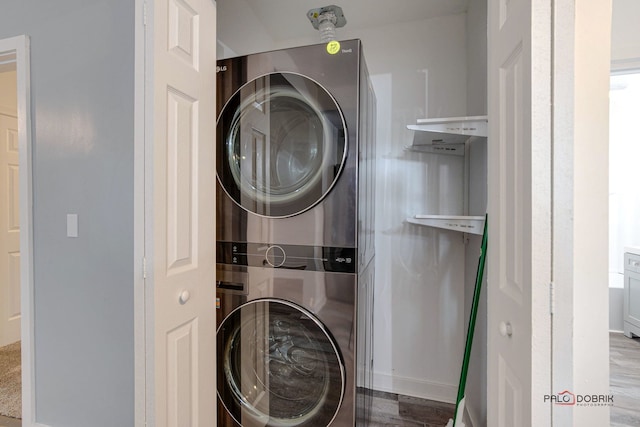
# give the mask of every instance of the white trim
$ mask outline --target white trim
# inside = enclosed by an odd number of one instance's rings
[[[464,426],[467,427],[474,427],[481,426],[481,423],[478,422],[478,418],[475,413],[475,411],[471,411],[469,406],[465,404],[463,415]]]
[[[33,233],[32,161],[31,120],[30,85],[29,38],[25,35],[0,40],[0,53],[7,52],[15,52],[17,84],[17,101],[19,160],[20,221],[21,281],[21,325],[22,403],[22,426],[27,427],[46,427],[35,423],[35,402],[34,333]]]
[[[153,200],[153,167],[154,124],[153,120],[154,106],[154,16],[155,1],[143,1],[145,23],[143,31],[141,45],[139,51],[144,60],[143,79],[139,84],[143,86],[142,91],[143,98],[139,100],[143,105],[143,123],[136,122],[136,126],[142,126],[143,138],[141,143],[143,168],[142,172],[143,184],[142,194],[144,207],[142,224],[135,224],[142,227],[142,242],[144,255],[147,261],[144,285],[144,312],[145,378],[145,410],[146,424],[150,426],[156,426],[155,346],[155,320],[153,259],[154,261],[153,242],[154,235]],[[140,89],[136,83],[136,90]],[[140,197],[136,192],[136,198]]]
[[[457,393],[457,385],[448,384],[430,381],[419,380],[415,378],[402,377],[378,372],[374,372],[373,385],[374,389],[380,391],[394,393],[442,402],[455,404]]]
[[[146,383],[146,326],[145,303],[145,284],[143,267],[145,239],[144,225],[145,171],[144,147],[145,142],[145,17],[145,0],[135,0],[134,44],[135,48],[134,69],[134,236],[134,275],[133,279],[134,293],[134,427],[142,427],[146,426],[146,398],[147,394]]]
[[[563,1],[554,16],[552,32],[554,32],[553,97],[552,192],[553,196],[552,227],[553,318],[552,331],[552,357],[553,381],[550,395],[564,390],[587,394],[604,394],[610,392],[609,382],[608,281],[608,196],[608,141],[609,91],[610,83],[611,1]],[[607,406],[593,407],[575,405],[553,409],[552,425],[556,426],[585,427],[609,425],[611,409]],[[541,390],[535,397],[539,406],[548,390]],[[533,288],[544,289],[544,282],[538,281]]]

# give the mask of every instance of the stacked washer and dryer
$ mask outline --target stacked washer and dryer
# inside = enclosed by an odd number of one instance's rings
[[[217,144],[217,347],[218,427],[305,426],[311,427],[367,425],[371,403],[373,335],[374,236],[375,100],[359,40],[292,48],[218,61],[217,92],[218,101]]]

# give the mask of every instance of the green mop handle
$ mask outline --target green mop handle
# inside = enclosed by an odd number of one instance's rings
[[[488,215],[485,215],[485,220],[482,239],[480,256],[477,271],[473,298],[470,315],[465,347],[465,351],[462,366],[456,402],[456,407],[453,420],[455,425],[458,409],[460,402],[465,396],[465,389],[474,332],[480,296],[484,272],[485,261],[487,246],[487,231]]]

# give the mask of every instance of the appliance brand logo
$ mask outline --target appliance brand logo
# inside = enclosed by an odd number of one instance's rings
[[[225,65],[221,66],[217,66],[216,68],[216,72],[218,73],[219,72],[223,72],[227,71],[227,66]]]

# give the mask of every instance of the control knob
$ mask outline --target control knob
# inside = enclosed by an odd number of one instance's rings
[[[286,256],[285,252],[283,248],[277,245],[272,245],[266,250],[265,257],[267,263],[274,268],[282,266],[285,262]]]

